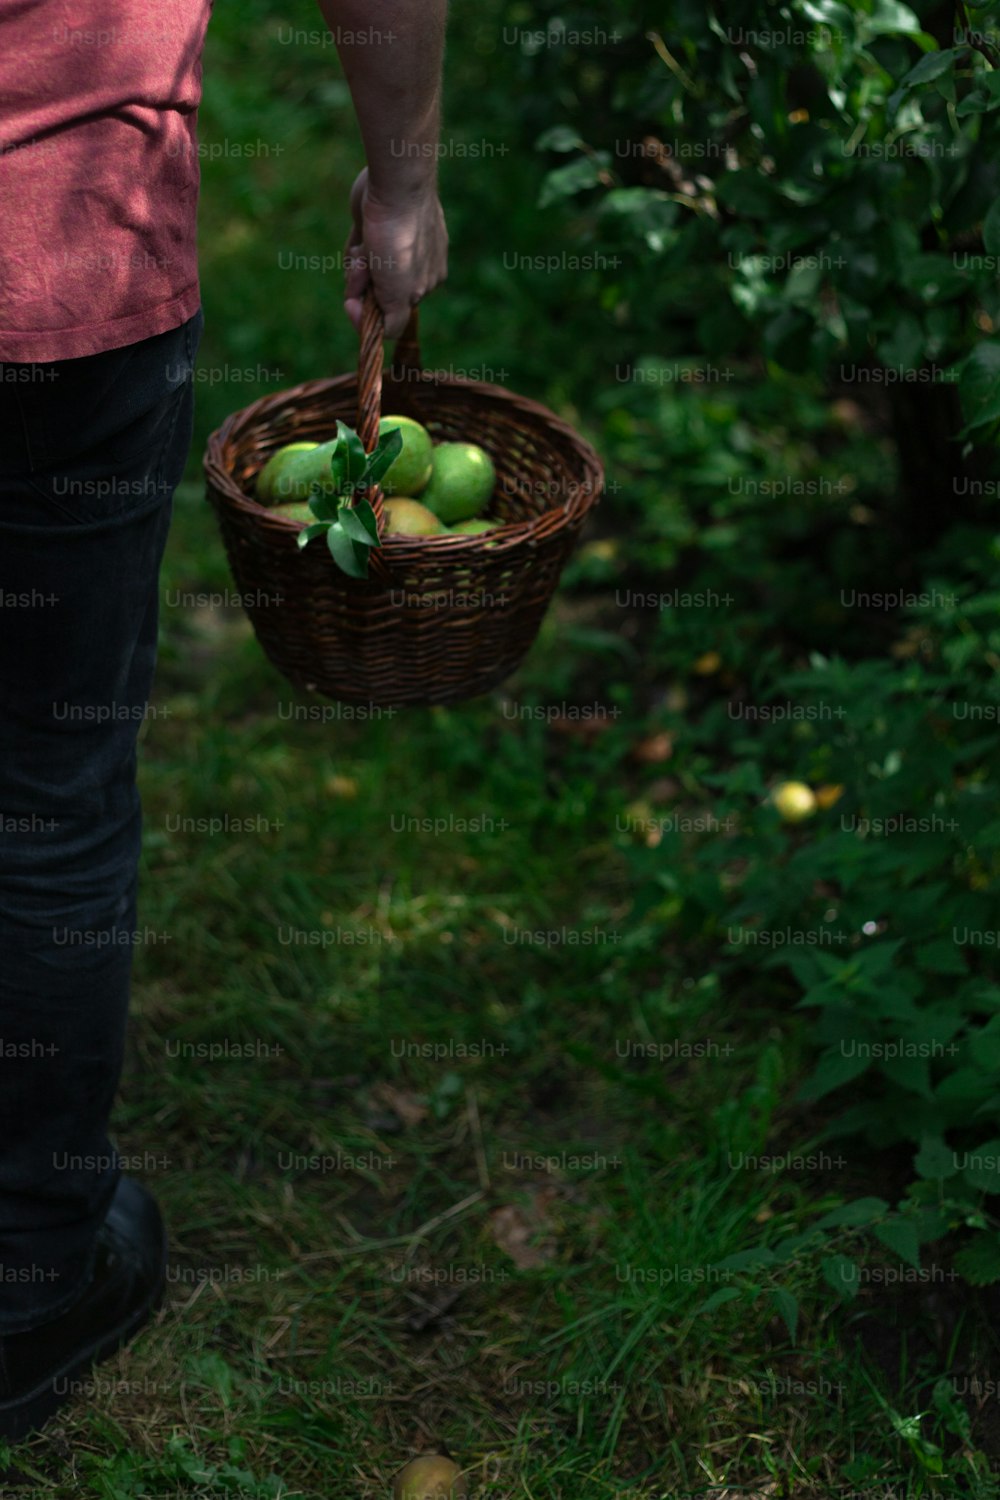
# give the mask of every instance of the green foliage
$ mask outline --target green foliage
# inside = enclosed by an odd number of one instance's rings
[[[812,597],[837,607],[825,611],[851,655],[828,654],[812,645],[786,655],[758,611],[774,582],[758,553],[751,503],[741,497],[728,504],[734,536],[715,547],[711,528],[691,531],[694,563],[683,587],[697,607],[662,609],[650,643],[653,670],[705,651],[707,617],[719,656],[703,683],[676,690],[663,724],[675,738],[674,761],[686,810],[708,816],[713,830],[699,837],[666,831],[654,850],[627,845],[637,876],[649,885],[645,908],[659,901],[677,939],[691,945],[736,994],[765,977],[811,1018],[818,1059],[798,1093],[803,1105],[820,1106],[829,1120],[825,1139],[858,1137],[868,1144],[875,1181],[882,1153],[909,1150],[915,1182],[896,1213],[881,1202],[873,1239],[905,1262],[917,1267],[919,1245],[975,1228],[955,1264],[977,1284],[1000,1278],[1000,995],[995,888],[1000,869],[996,727],[1000,714],[1000,540],[971,530],[953,532],[923,586],[889,598],[859,588],[855,553],[831,548],[821,576],[786,577],[780,603],[802,627]],[[830,795],[813,819],[792,829],[769,806],[768,789],[781,779],[803,780]],[[863,648],[883,610],[890,654],[868,657]],[[700,456],[725,468],[725,456],[706,434]],[[706,408],[713,398],[691,391],[678,404]],[[823,1230],[847,1223],[827,1217]]]
[[[919,1244],[974,1231],[955,1264],[979,1284],[999,1278],[1000,1031],[995,890],[1000,861],[995,734],[1000,708],[996,515],[937,493],[938,519],[913,531],[940,539],[950,503],[959,522],[940,551],[917,560],[905,510],[894,519],[883,498],[899,478],[847,444],[788,445],[810,430],[809,393],[855,390],[862,411],[911,409],[918,434],[931,408],[917,403],[923,387],[941,415],[939,450],[964,448],[989,473],[1000,428],[1000,79],[996,7],[954,8],[871,0],[849,7],[827,0],[701,8],[676,0],[641,33],[619,5],[606,78],[588,88],[565,48],[538,53],[534,73],[564,104],[534,140],[550,162],[538,208],[584,245],[618,254],[597,276],[623,327],[658,327],[657,353],[633,357],[635,386],[604,396],[608,439],[630,470],[640,589],[662,568],[684,567],[688,595],[737,602],[710,615],[726,688],[699,694],[696,726],[665,719],[717,819],[735,819],[735,831],[688,846],[680,836],[631,855],[685,942],[700,943],[737,990],[766,969],[813,1021],[818,1057],[798,1099],[832,1117],[828,1135],[861,1138],[874,1153],[911,1151],[915,1178],[906,1200],[871,1229],[874,1241],[916,1267]],[[793,833],[764,809],[767,787],[784,776],[841,789],[814,821]],[[656,643],[662,671],[705,653],[705,613],[672,611]],[[665,449],[685,482],[654,501],[647,475]],[[740,361],[763,361],[773,394],[746,398],[739,386]],[[562,17],[568,29],[599,25],[596,10],[581,5]],[[743,729],[728,716],[746,699],[760,716]]]
[[[947,7],[870,0],[848,7],[829,0],[802,0],[778,7],[757,3],[700,7],[677,1],[659,17],[644,47],[624,20],[612,78],[598,106],[566,86],[576,61],[565,57],[539,59],[538,70],[573,106],[535,141],[539,150],[571,157],[550,168],[537,201],[544,210],[562,199],[581,215],[576,229],[600,246],[620,245],[627,274],[606,275],[606,282],[692,330],[686,342],[710,357],[760,349],[768,360],[791,371],[828,374],[838,365],[871,384],[958,382],[976,442],[994,438],[1000,413],[1000,377],[993,343],[971,346],[1000,319],[996,271],[1000,231],[1000,80],[989,45],[977,51],[956,7],[953,28],[947,28]],[[975,29],[997,36],[993,6],[977,9]],[[595,25],[597,12],[581,7],[564,18],[567,26]]]
[[[363,495],[382,478],[402,448],[402,435],[397,427],[381,435],[371,455],[367,455],[358,434],[341,421],[337,422],[337,438],[331,453],[331,469],[335,489],[331,495],[316,484],[307,504],[318,519],[298,533],[297,542],[301,548],[318,536],[324,535],[335,564],[349,577],[366,578],[371,550],[379,545],[378,526],[374,511]]]

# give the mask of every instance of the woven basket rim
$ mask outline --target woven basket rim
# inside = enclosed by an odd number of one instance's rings
[[[417,538],[396,534],[382,535],[378,550],[389,552],[406,549],[423,542],[433,546],[434,552],[489,542],[502,550],[510,550],[527,539],[553,516],[571,518],[590,509],[601,498],[605,471],[596,450],[565,420],[540,403],[493,383],[437,374],[419,381],[424,390],[447,387],[501,406],[512,406],[520,416],[536,417],[543,432],[558,432],[585,459],[587,478],[568,480],[565,500],[522,520],[503,523],[486,535]],[[227,446],[266,426],[266,419],[277,410],[300,407],[309,400],[329,394],[347,394],[359,384],[356,372],[344,375],[318,378],[269,394],[232,413],[207,438],[203,459],[204,473],[228,507],[256,519],[267,518],[283,530],[300,530],[310,523],[292,521],[277,515],[277,507],[263,505],[239,486],[223,459]]]

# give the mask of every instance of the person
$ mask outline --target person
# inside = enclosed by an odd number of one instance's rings
[[[15,1442],[35,1430],[60,1406],[76,1375],[121,1347],[150,1316],[165,1284],[166,1234],[153,1196],[122,1172],[107,1130],[122,1066],[132,951],[137,941],[137,879],[141,812],[135,779],[138,735],[147,712],[157,641],[158,570],[193,431],[193,366],[203,326],[195,246],[201,57],[212,0],[81,0],[69,13],[42,0],[22,0],[0,18],[0,1438]],[[402,333],[411,309],[447,275],[447,233],[436,180],[447,0],[320,0],[349,85],[367,162],[351,191],[344,309],[359,327],[362,297],[371,283],[391,339]]]

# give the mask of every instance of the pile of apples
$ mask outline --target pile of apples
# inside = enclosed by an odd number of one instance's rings
[[[434,443],[427,429],[409,417],[384,415],[379,424],[379,439],[398,429],[403,445],[380,481],[385,501],[385,534],[415,537],[475,535],[495,530],[502,522],[484,515],[495,490],[497,473],[490,455],[475,443],[450,441]],[[316,517],[307,502],[311,496],[334,493],[335,486],[331,474],[331,457],[337,438],[324,443],[302,442],[289,444],[276,451],[257,475],[256,494],[261,503],[279,508],[289,519],[309,523]]]

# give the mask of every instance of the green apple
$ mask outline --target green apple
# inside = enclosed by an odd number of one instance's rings
[[[310,524],[317,520],[307,502],[296,502],[291,504],[283,503],[275,507],[276,513],[282,518]]]
[[[449,528],[452,535],[477,535],[489,533],[499,528],[500,522],[483,518],[473,518],[454,525]]]
[[[282,492],[278,490],[278,484],[288,465],[290,455],[315,449],[320,445],[315,442],[297,442],[280,447],[268,460],[256,476],[256,495],[261,502],[267,504],[273,503]]]
[[[448,525],[474,518],[485,507],[492,496],[496,482],[496,472],[490,456],[478,445],[465,442],[443,442],[433,448],[433,471],[425,490],[421,494],[421,501]]]
[[[385,535],[401,535],[413,537],[434,536],[446,534],[446,529],[436,515],[420,502],[404,497],[398,497],[385,500]]]
[[[275,478],[270,486],[270,501],[306,501],[314,491],[334,495],[336,487],[331,467],[331,457],[338,439],[334,438],[321,444],[307,444],[295,445],[297,451],[288,453],[284,458]]]
[[[394,1477],[392,1484],[393,1500],[467,1500],[468,1490],[461,1469],[451,1460],[444,1456],[434,1455],[414,1458]]]
[[[401,416],[383,416],[379,424],[379,438],[395,428],[399,430],[403,444],[402,449],[383,477],[381,484],[384,495],[410,497],[418,495],[425,487],[431,476],[433,464],[433,445],[430,435],[424,427],[413,419]]]
[[[778,784],[771,795],[771,799],[784,822],[799,823],[809,818],[815,813],[817,805],[815,794],[807,784],[797,781],[791,781]]]

